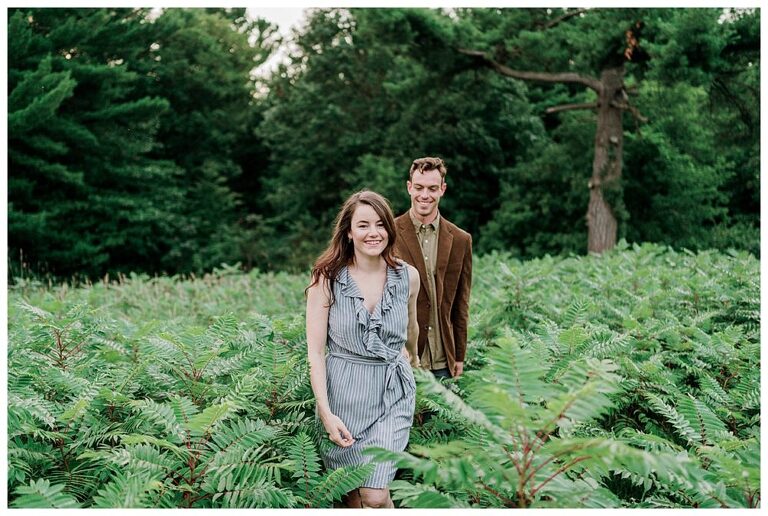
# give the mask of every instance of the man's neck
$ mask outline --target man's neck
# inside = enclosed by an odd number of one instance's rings
[[[437,210],[431,215],[427,217],[422,217],[411,208],[410,210],[413,217],[414,218],[423,224],[427,225],[432,223],[436,220],[439,215],[439,211]]]

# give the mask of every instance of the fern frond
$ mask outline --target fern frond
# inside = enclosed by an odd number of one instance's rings
[[[291,439],[286,449],[286,453],[291,465],[292,473],[292,477],[297,480],[299,491],[303,493],[303,498],[309,500],[319,480],[320,462],[320,457],[312,440],[307,433],[302,432]]]
[[[528,403],[538,403],[548,391],[548,386],[542,379],[546,370],[546,365],[534,357],[530,350],[521,348],[517,339],[508,331],[494,341],[496,347],[489,352],[489,366],[499,386],[507,391],[511,397],[517,398],[520,405]]]
[[[245,448],[254,447],[259,444],[273,440],[277,433],[277,430],[260,420],[240,419],[235,419],[221,426],[211,437],[211,446],[214,450],[221,451],[226,450],[231,447]]]
[[[93,499],[94,507],[99,508],[152,508],[152,495],[162,488],[162,484],[158,478],[146,472],[133,471],[129,474],[119,471],[114,473],[108,482],[100,489]]]
[[[575,505],[581,508],[604,509],[615,508],[621,505],[620,500],[609,490],[601,486],[593,478],[578,478],[573,480],[564,475],[558,475],[537,493],[536,501],[530,506],[533,508],[570,508]]]
[[[296,499],[294,495],[287,490],[276,486],[267,479],[267,472],[263,470],[256,470],[257,474],[247,484],[231,490],[221,490],[214,495],[213,500],[221,499],[225,508],[279,508],[294,507],[296,504]]]
[[[217,453],[211,462],[202,466],[206,472],[205,479],[201,487],[204,492],[213,494],[215,498],[227,492],[235,493],[247,488],[252,485],[262,483],[280,483],[279,469],[282,465],[268,462],[271,450],[264,445],[244,449],[238,448]]]
[[[643,395],[651,407],[676,429],[678,433],[689,442],[693,444],[701,442],[702,436],[691,426],[690,422],[676,411],[674,407],[667,405],[661,398],[654,394],[646,391]]]
[[[373,472],[375,468],[375,464],[369,463],[355,466],[350,466],[338,468],[326,473],[317,482],[309,497],[309,506],[314,507],[319,507],[327,505],[334,501],[339,501],[344,495],[360,486]]]
[[[145,444],[155,446],[162,449],[166,449],[182,460],[186,460],[191,452],[190,450],[185,447],[179,446],[166,440],[147,435],[139,434],[127,434],[122,439],[122,443],[127,446]]]
[[[683,451],[683,447],[664,438],[658,435],[643,432],[639,430],[631,428],[623,428],[617,435],[619,440],[637,448],[652,452],[656,451],[678,453]]]
[[[696,431],[701,437],[702,444],[710,444],[718,442],[723,439],[732,438],[725,424],[702,402],[690,395],[682,397],[678,400],[678,411],[688,422],[691,427],[696,429]]]
[[[130,404],[134,411],[141,414],[142,417],[153,424],[161,427],[167,435],[175,438],[177,442],[183,441],[185,437],[185,433],[172,407],[166,404],[161,404],[149,399],[132,401]]]
[[[36,419],[52,430],[55,426],[54,407],[52,403],[44,399],[40,395],[36,394],[25,395],[24,397],[9,392],[8,399],[8,407],[9,429],[19,426],[21,421],[25,420],[29,417]],[[13,424],[14,417],[19,423]]]
[[[614,363],[606,360],[600,361],[591,359],[573,362],[557,381],[561,389],[558,395],[550,386],[550,390],[546,407],[553,423],[558,421],[562,418],[567,418],[577,422],[584,422],[597,418],[613,405],[610,395],[618,391],[619,377],[612,372],[618,368]]]
[[[238,333],[238,319],[231,312],[215,318],[213,323],[208,328],[208,333],[226,343],[230,341],[236,337]]]
[[[402,506],[414,508],[467,508],[469,505],[445,493],[440,492],[432,486],[421,484],[413,484],[400,480],[395,480],[390,485],[393,500],[400,501]]]
[[[17,496],[11,505],[17,508],[78,508],[82,506],[71,496],[63,492],[65,487],[63,484],[56,484],[52,485],[47,479],[40,479],[35,481],[30,481],[29,485],[23,485],[18,487],[15,492]]]
[[[560,326],[565,327],[569,327],[582,325],[587,321],[587,317],[592,307],[591,301],[585,297],[576,297],[570,304],[563,315]]]
[[[703,371],[702,371],[699,376],[700,389],[703,397],[710,400],[714,403],[722,405],[726,407],[734,407],[734,401],[731,397],[711,375]]]
[[[736,400],[741,404],[741,410],[759,410],[760,406],[761,394],[759,387],[755,387],[755,383],[744,381],[736,385],[732,391]]]
[[[607,329],[598,330],[592,335],[590,347],[585,352],[585,356],[601,359],[608,358],[612,358],[626,354],[630,346],[630,339],[625,335],[619,334]]]
[[[159,449],[147,444],[137,444],[139,445],[126,446],[124,449],[115,451],[115,462],[132,471],[140,472],[144,471],[154,475],[162,476],[170,474],[180,467],[182,463],[178,459],[184,456],[179,452],[176,458],[170,457],[166,455]]]
[[[239,409],[231,402],[224,402],[219,404],[213,405],[206,408],[201,412],[190,418],[188,422],[184,426],[191,431],[193,435],[206,435],[211,434],[214,428],[233,415]]]

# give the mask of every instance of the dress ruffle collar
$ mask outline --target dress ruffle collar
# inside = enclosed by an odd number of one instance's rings
[[[347,265],[340,271],[336,280],[340,287],[341,294],[354,299],[356,308],[356,318],[364,333],[363,338],[364,348],[373,355],[388,361],[397,358],[400,352],[388,347],[382,340],[379,333],[382,323],[383,316],[392,308],[395,290],[398,279],[405,267],[395,268],[388,266],[386,280],[381,299],[375,306],[372,313],[368,311],[364,304],[364,298],[358,286],[350,274]]]

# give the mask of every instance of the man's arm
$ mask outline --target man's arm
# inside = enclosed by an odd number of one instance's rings
[[[460,376],[463,371],[463,363],[465,359],[469,313],[469,306],[472,277],[472,239],[470,234],[469,237],[467,251],[465,252],[459,279],[458,280],[456,295],[452,309],[451,319],[454,333],[455,358],[457,363],[456,371],[454,371],[454,376]]]

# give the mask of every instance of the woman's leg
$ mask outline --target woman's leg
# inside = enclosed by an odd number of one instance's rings
[[[359,489],[363,508],[395,508],[390,497],[389,490],[385,488],[384,489],[366,488],[363,487]]]
[[[344,496],[342,500],[347,508],[363,508],[360,492],[359,488],[349,492]]]

